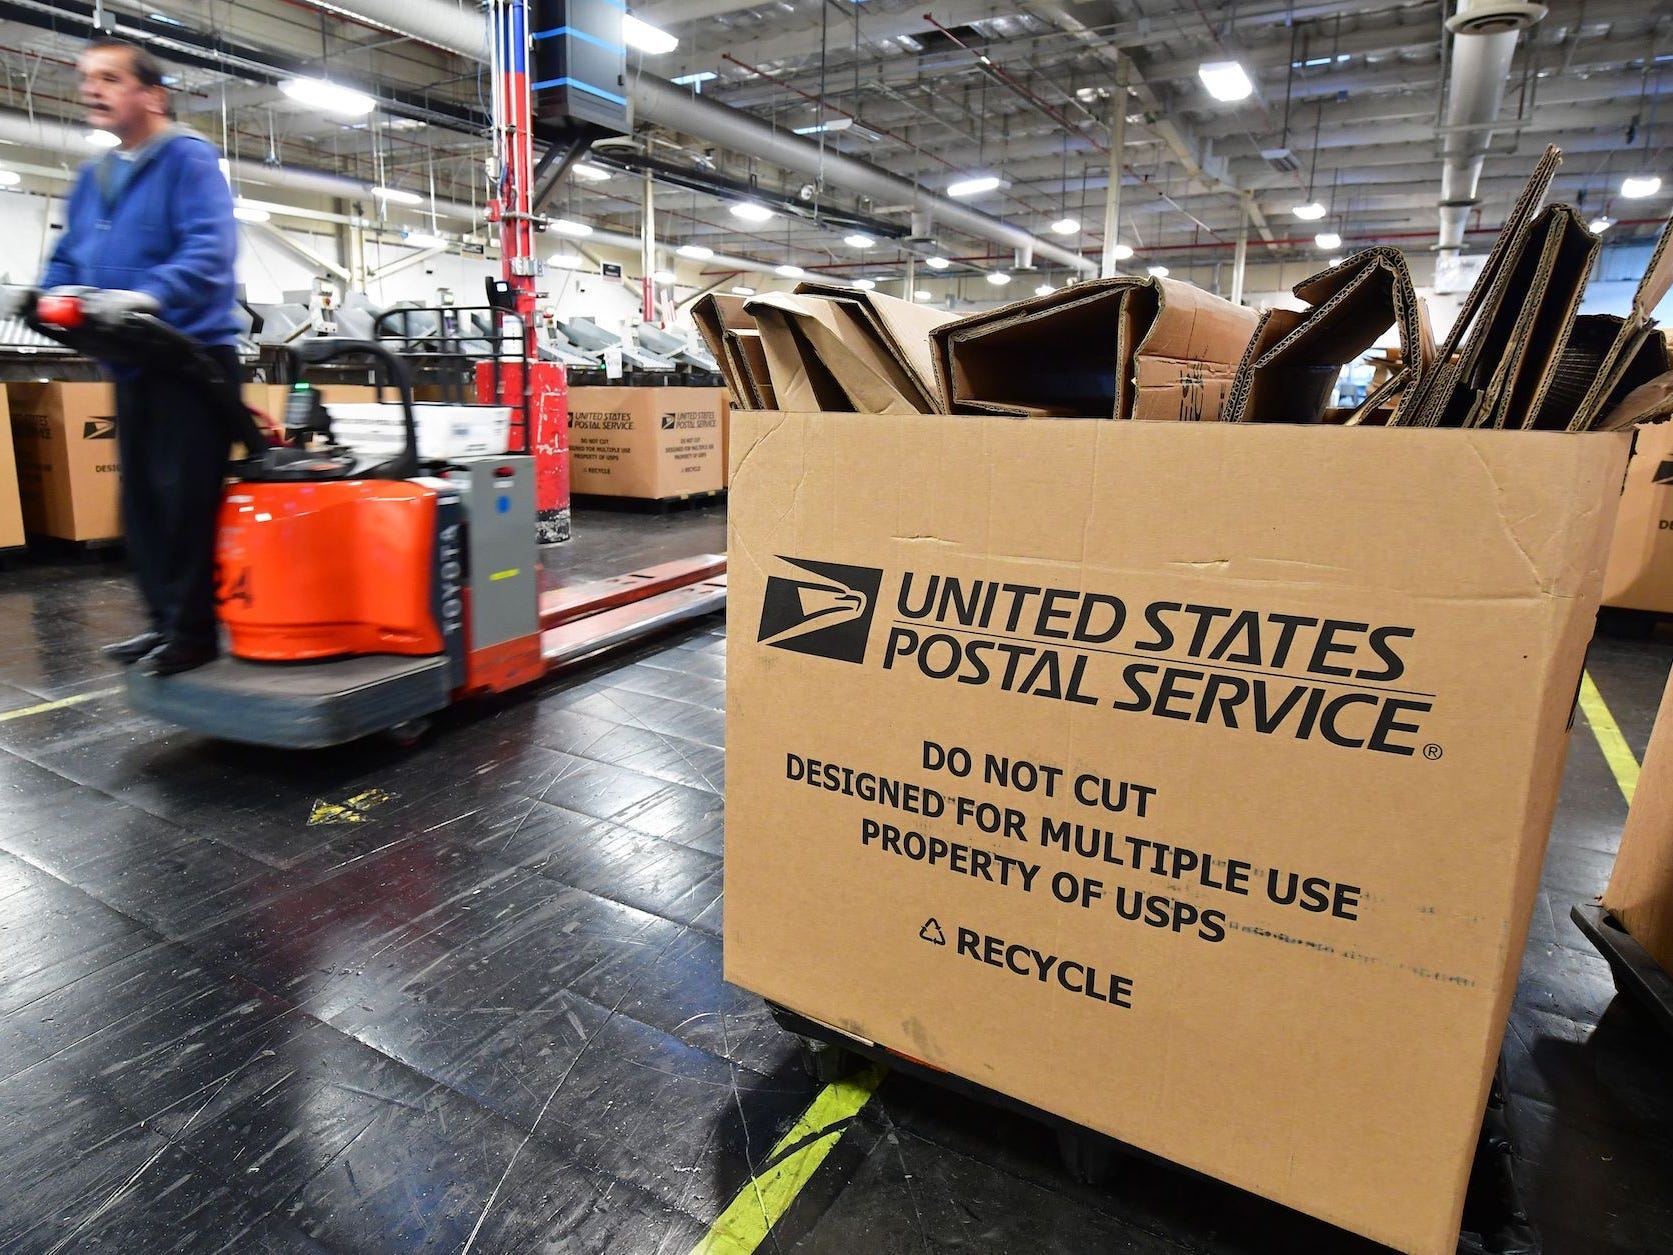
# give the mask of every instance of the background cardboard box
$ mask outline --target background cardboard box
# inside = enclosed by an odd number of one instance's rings
[[[106,382],[8,383],[7,390],[24,521],[28,531],[77,541],[115,538],[121,534],[119,510],[120,482],[113,387]]]
[[[727,408],[724,388],[579,387],[569,390],[571,485],[573,493],[657,500],[715,491],[725,486],[722,457],[723,421]]]
[[[1602,600],[1604,605],[1673,615],[1673,421],[1637,427],[1634,452],[1626,473],[1619,512],[1605,576]]]
[[[0,388],[0,550],[19,547],[26,543],[16,463],[5,390]]]
[[[1603,904],[1663,969],[1673,975],[1673,681],[1669,683],[1663,697],[1626,822]]]
[[[1407,1252],[1455,1252],[1465,1188],[1530,921],[1629,443],[1625,435],[1185,423],[1015,422],[1000,418],[737,413],[729,519],[725,979],[808,1016]]]

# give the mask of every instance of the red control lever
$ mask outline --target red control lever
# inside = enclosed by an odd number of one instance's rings
[[[85,322],[85,310],[80,297],[43,295],[38,300],[36,306],[36,317],[40,322],[68,329],[80,327]]]

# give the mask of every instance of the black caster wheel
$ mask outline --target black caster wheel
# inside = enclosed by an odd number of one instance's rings
[[[802,1066],[810,1077],[821,1084],[831,1084],[841,1080],[858,1069],[861,1060],[839,1046],[811,1039],[803,1039],[801,1053]]]
[[[1060,1125],[1055,1129],[1059,1153],[1066,1171],[1078,1183],[1088,1185],[1103,1185],[1115,1175],[1123,1158],[1119,1144],[1107,1137],[1089,1130]]]
[[[384,734],[391,742],[402,748],[410,748],[416,745],[427,733],[431,725],[430,719],[421,717],[404,721],[387,729]]]

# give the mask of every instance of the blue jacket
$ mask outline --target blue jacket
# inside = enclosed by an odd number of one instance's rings
[[[182,127],[159,137],[141,155],[122,189],[108,202],[99,169],[103,160],[118,160],[113,152],[82,166],[71,194],[64,231],[39,282],[43,289],[65,284],[142,291],[158,300],[164,321],[209,345],[235,345],[240,324],[234,319],[237,239],[230,189],[219,167],[217,150],[206,140]]]

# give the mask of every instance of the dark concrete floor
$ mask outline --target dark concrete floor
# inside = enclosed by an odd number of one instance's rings
[[[0,1251],[689,1252],[819,1088],[757,1001],[721,981],[723,635],[715,620],[516,697],[453,712],[414,750],[374,741],[322,754],[280,754],[211,743],[130,714],[95,648],[138,623],[120,567],[35,565],[0,577],[0,1139]],[[761,1250],[817,1252],[1359,1252],[1368,1245],[1222,1186],[1143,1162],[1099,1187],[1072,1184],[1043,1128],[895,1076],[851,1124]],[[1578,719],[1550,859],[1507,1042],[1507,1085],[1530,1209],[1551,1255],[1622,1255],[1673,1250],[1673,1045],[1614,995],[1607,968],[1568,922],[1567,907],[1602,888],[1626,808],[1583,719]],[[716,508],[659,518],[585,513],[557,562],[576,579],[722,546],[721,513]],[[1597,644],[1591,670],[1634,750],[1641,755],[1673,654],[1673,641]],[[386,793],[357,823],[308,823],[317,806]],[[91,693],[85,702],[8,719],[6,713]]]

